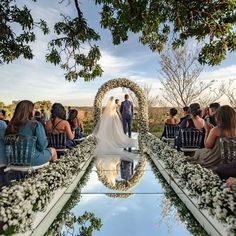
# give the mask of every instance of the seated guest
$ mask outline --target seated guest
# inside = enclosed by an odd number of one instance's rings
[[[68,106],[68,111],[66,113],[66,119],[70,118],[69,117],[69,114],[71,110],[71,108],[72,107]]]
[[[5,184],[4,181],[5,183],[4,173],[4,169],[7,164],[6,150],[4,138],[6,127],[7,129],[7,124],[2,120],[0,120],[0,189],[1,191],[1,187]]]
[[[44,121],[41,117],[41,115],[39,111],[35,111],[34,119],[41,123],[44,127],[45,126],[45,122]]]
[[[178,113],[177,109],[173,108],[171,108],[169,112],[170,116],[170,117],[166,119],[165,124],[178,124],[180,120],[178,120],[180,119],[176,117],[177,113]]]
[[[5,140],[4,142],[5,131],[7,127],[7,124],[2,120],[0,120],[0,166],[2,165],[6,165],[7,163],[5,148]]]
[[[164,130],[161,136],[161,139],[163,139],[163,137],[168,137],[168,131],[166,125],[177,126],[179,122],[179,120],[176,116],[177,112],[177,109],[173,108],[171,108],[169,112],[170,116],[170,117],[166,119],[165,123]]]
[[[188,106],[184,107],[183,106],[184,115],[181,119],[180,117],[180,123],[179,121],[180,125],[182,121],[186,119],[190,118],[190,111]]]
[[[209,112],[209,107],[207,106],[204,110],[202,118],[205,120],[207,118],[208,118],[210,113]]]
[[[7,118],[6,111],[4,110],[0,110],[0,120],[2,120],[8,125],[9,124],[9,120],[5,119]]]
[[[44,123],[45,124],[49,119],[48,112],[46,111],[42,108],[41,111],[41,115],[40,116]]]
[[[236,178],[229,177],[231,178],[227,179],[226,183],[228,187],[235,186],[236,184]]]
[[[74,138],[80,138],[84,136],[82,134],[84,130],[82,121],[81,120],[79,117],[78,112],[76,109],[71,109],[69,115],[68,119],[67,120],[69,123],[72,131],[74,131],[76,129],[79,131],[78,134],[81,134],[77,137]]]
[[[220,137],[235,137],[236,135],[236,113],[233,108],[227,105],[218,108],[215,114],[217,126],[212,128],[212,126],[206,123],[205,126],[206,131],[205,140],[205,147],[207,148],[201,149],[196,151],[195,155],[191,158],[189,158],[189,162],[200,164],[204,167],[214,170],[218,168],[225,161],[221,159],[220,144]]]
[[[215,171],[216,175],[217,173],[221,179],[228,179],[230,177],[236,177],[236,160],[234,161],[233,162],[220,165]]]
[[[220,104],[218,103],[211,103],[209,107],[209,123],[215,127],[216,125],[215,114],[217,110],[220,106]]]
[[[51,160],[53,161],[57,159],[57,154],[55,149],[51,148],[47,148],[48,143],[44,128],[41,123],[31,120],[34,116],[34,105],[31,101],[25,100],[23,100],[17,104],[13,117],[9,123],[8,127],[7,127],[5,135],[13,134],[17,134],[27,136],[35,136],[37,137],[36,144],[36,151],[34,161],[32,165],[35,166],[41,165]]]
[[[199,104],[198,103],[194,103],[189,106],[190,116],[182,121],[179,125],[180,129],[189,129],[193,128],[205,131],[204,130],[205,121],[201,118],[202,112],[202,111]],[[181,133],[180,130],[176,136],[175,141],[174,147],[175,146],[177,150],[181,150],[179,149],[182,147],[181,134]],[[204,147],[204,141],[202,141],[201,147]],[[204,135],[204,132],[203,133]]]
[[[67,141],[66,146],[69,148],[73,148],[75,145],[73,141],[74,137],[74,133],[73,135],[69,122],[66,119],[66,111],[62,104],[58,103],[54,103],[52,107],[50,120],[47,121],[45,126],[46,132],[59,133],[66,133],[67,139]]]
[[[197,103],[192,103],[189,108],[190,116],[186,119],[183,120],[180,125],[180,128],[190,128],[203,129],[205,124],[204,120],[201,118],[202,112],[202,111],[199,104]]]

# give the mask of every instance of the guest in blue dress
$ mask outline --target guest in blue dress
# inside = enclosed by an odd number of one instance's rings
[[[10,122],[6,130],[6,135],[13,134],[17,134],[26,136],[35,136],[37,137],[36,144],[36,151],[34,160],[32,164],[34,166],[42,165],[43,164],[51,160],[53,161],[57,159],[57,154],[55,149],[53,148],[47,148],[48,144],[47,138],[45,132],[43,125],[39,122],[31,119],[34,117],[34,105],[31,101],[25,100],[23,100],[17,104],[13,117]]]
[[[5,144],[4,139],[5,131],[7,127],[7,124],[2,120],[0,120],[0,166],[8,164],[7,163],[5,148]]]

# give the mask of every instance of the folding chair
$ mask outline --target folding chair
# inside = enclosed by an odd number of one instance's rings
[[[181,145],[180,150],[184,152],[194,152],[198,149],[202,148],[202,144],[204,133],[202,129],[188,128],[190,129],[180,129],[181,141]]]
[[[176,135],[177,134],[179,130],[179,126],[178,125],[170,124],[165,124],[164,131],[164,137],[163,135],[162,140],[168,143],[173,142],[174,142]]]
[[[66,134],[65,132],[57,133],[48,132],[47,134],[48,142],[48,147],[51,147],[55,148],[59,156],[60,155],[64,153],[69,150],[66,146],[67,138]]]
[[[236,161],[236,137],[221,137],[220,139],[220,143],[221,157],[224,161],[226,163],[233,162],[231,161]]]
[[[82,136],[84,135],[80,132],[79,128],[77,128],[74,130],[75,134],[74,132],[75,138],[72,140],[77,144],[78,144],[84,141],[85,139],[86,138]]]
[[[7,160],[8,164],[6,168],[3,170],[6,172],[11,171],[28,172],[31,170],[36,170],[45,166],[49,164],[49,162],[46,163],[42,165],[36,166],[32,166],[35,157],[36,145],[36,143],[37,137],[33,136],[15,135],[16,134],[12,135],[6,135],[5,140],[5,141],[7,148]]]

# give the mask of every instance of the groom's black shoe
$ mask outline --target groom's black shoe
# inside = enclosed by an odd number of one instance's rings
[[[131,148],[129,148],[128,151],[131,152]]]

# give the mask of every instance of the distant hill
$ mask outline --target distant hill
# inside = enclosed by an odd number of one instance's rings
[[[162,124],[164,123],[169,114],[169,111],[170,107],[151,107],[149,110],[149,120],[151,123]],[[85,121],[92,120],[93,120],[93,113],[94,109],[93,106],[71,106],[71,109],[77,109],[79,112],[80,117]],[[135,111],[135,115],[138,115],[138,109],[136,106]],[[183,109],[179,109],[179,110],[181,113],[179,116],[180,117],[182,116],[182,112],[181,110]],[[67,110],[68,108],[68,106],[64,106],[66,107]]]

